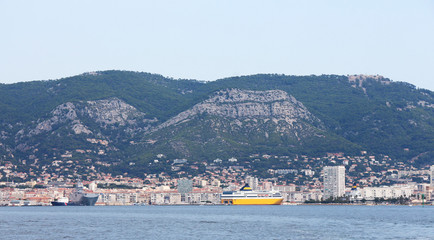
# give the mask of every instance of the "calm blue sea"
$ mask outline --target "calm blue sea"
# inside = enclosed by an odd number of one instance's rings
[[[434,207],[430,206],[314,206],[109,206],[81,207],[66,206],[68,207],[0,207],[0,239],[137,239],[434,239]]]

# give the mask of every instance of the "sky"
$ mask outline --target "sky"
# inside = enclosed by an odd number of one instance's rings
[[[199,0],[117,1],[103,0],[45,1],[0,0],[0,83],[12,83],[26,81],[56,79],[93,71],[110,70],[127,70],[156,73],[169,77],[210,81],[226,77],[262,73],[274,73],[291,75],[350,74],[379,74],[396,81],[410,82],[420,88],[434,90],[434,0],[403,1],[397,0],[390,1],[366,0],[362,1],[308,0],[299,1],[285,0]]]

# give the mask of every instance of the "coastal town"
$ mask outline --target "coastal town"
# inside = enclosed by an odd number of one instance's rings
[[[412,167],[401,162],[393,161],[389,156],[374,156],[362,151],[359,156],[346,156],[341,153],[329,153],[321,158],[310,158],[306,156],[291,158],[287,156],[263,155],[252,155],[243,160],[235,158],[213,160],[211,164],[199,163],[185,159],[166,159],[163,154],[156,156],[156,161],[163,161],[171,164],[172,173],[144,174],[144,178],[136,178],[125,175],[114,176],[94,171],[95,167],[88,166],[88,174],[79,175],[85,191],[98,194],[96,205],[170,205],[193,204],[221,204],[220,197],[223,191],[237,191],[247,182],[254,190],[270,191],[275,190],[282,194],[284,204],[327,203],[327,199],[338,203],[343,201],[357,204],[390,203],[397,203],[389,200],[405,199],[405,204],[432,204],[434,166],[425,166],[421,168]],[[0,178],[7,181],[0,182],[0,206],[51,205],[52,201],[70,195],[77,183],[77,176],[57,174],[56,171],[61,173],[71,163],[65,155],[63,160],[53,161],[55,171],[36,176],[29,172],[19,172],[14,164],[8,163],[0,166]],[[276,162],[275,168],[266,169],[265,173],[251,168],[262,161]],[[330,174],[341,175],[330,180]],[[199,168],[204,168],[203,173],[197,173]],[[194,170],[195,175],[187,170]],[[76,164],[76,168],[84,167]]]

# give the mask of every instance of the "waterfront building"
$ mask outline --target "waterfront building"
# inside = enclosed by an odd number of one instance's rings
[[[286,192],[282,193],[282,195],[284,198],[284,202],[299,203],[303,203],[305,200],[302,192],[296,191],[292,192]]]
[[[327,199],[331,197],[335,198],[337,197],[341,197],[345,195],[345,167],[343,166],[327,166],[325,167],[324,168],[324,199]]]
[[[321,189],[308,189],[310,190],[306,190],[302,191],[303,201],[303,202],[312,200],[316,201],[320,201],[323,197],[323,193],[322,193]]]
[[[267,181],[263,182],[262,186],[263,185],[262,189],[263,187],[263,190],[267,191],[271,191],[273,187],[273,186],[272,182]]]
[[[176,191],[173,191],[169,192],[155,192],[151,193],[150,198],[150,204],[161,205],[180,204],[187,203],[184,201],[182,201],[182,198],[186,198],[184,193],[184,195],[183,197],[181,193],[174,192]]]
[[[414,193],[415,187],[411,185],[397,185],[393,186],[371,187],[360,188],[361,197],[364,199],[369,200],[373,200],[376,198],[382,198],[386,199],[403,197],[407,198],[409,197]]]
[[[150,195],[150,204],[155,205],[164,205],[185,204],[220,204],[220,196],[221,192],[200,191],[196,191],[182,194],[173,190],[166,192],[152,192]]]

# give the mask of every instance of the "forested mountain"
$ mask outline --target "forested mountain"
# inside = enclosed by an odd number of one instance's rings
[[[166,78],[155,74],[121,71],[106,71],[89,73],[63,79],[0,85],[0,161],[11,162],[25,168],[49,168],[57,161],[68,161],[85,166],[96,166],[103,171],[139,173],[147,172],[170,171],[170,163],[175,159],[185,159],[191,162],[211,162],[217,158],[245,158],[253,154],[266,154],[292,156],[299,154],[311,156],[321,156],[328,152],[342,152],[352,156],[363,151],[391,156],[398,161],[415,164],[433,164],[434,152],[434,93],[428,90],[418,89],[411,84],[391,81],[385,77],[360,75],[346,76],[331,75],[311,76],[294,76],[267,74],[227,78],[209,82]]]

